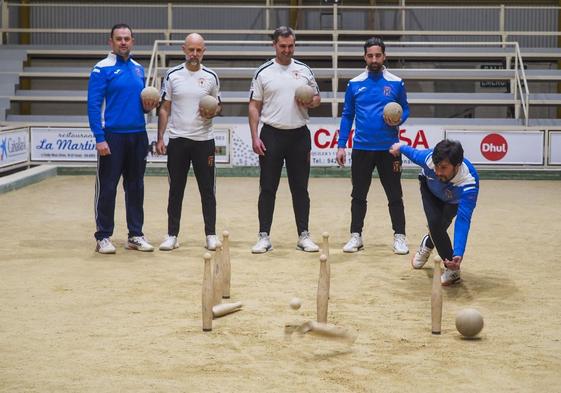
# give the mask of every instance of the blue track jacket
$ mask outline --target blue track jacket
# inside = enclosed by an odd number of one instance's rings
[[[398,103],[403,107],[402,124],[409,117],[409,107],[407,101],[406,89],[402,80],[391,73],[384,67],[383,71],[379,73],[365,71],[356,77],[350,80],[347,86],[339,134],[338,147],[342,149],[346,145],[354,120],[355,124],[355,130],[353,140],[353,148],[372,151],[389,150],[390,146],[398,141],[398,126],[393,127],[386,124],[383,119],[383,109],[386,104],[393,101]]]
[[[458,204],[458,210],[454,228],[454,256],[463,256],[465,251],[470,225],[472,214],[476,205],[479,189],[479,177],[476,170],[470,162],[464,158],[463,162],[456,176],[448,182],[444,183],[437,178],[434,170],[435,166],[432,160],[432,149],[421,150],[417,150],[409,146],[401,146],[400,151],[413,162],[421,167],[421,174],[426,177],[428,187],[435,196],[444,202],[452,204]]]
[[[111,52],[107,57],[95,65],[90,75],[88,87],[88,115],[90,127],[95,137],[97,143],[105,141],[105,132],[120,133],[126,133],[145,132],[145,123],[144,112],[140,95],[144,85],[144,69],[140,64],[130,58],[126,61]]]

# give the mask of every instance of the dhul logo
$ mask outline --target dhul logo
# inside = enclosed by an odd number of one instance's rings
[[[508,150],[508,144],[506,140],[502,135],[498,134],[489,134],[482,139],[480,146],[481,153],[488,161],[499,161],[507,154]]]

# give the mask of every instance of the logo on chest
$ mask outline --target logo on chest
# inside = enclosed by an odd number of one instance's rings
[[[392,91],[390,86],[384,86],[383,92],[385,97],[386,95],[387,97],[391,96]]]
[[[294,79],[300,79],[301,74],[300,73],[299,71],[292,71],[291,74]]]

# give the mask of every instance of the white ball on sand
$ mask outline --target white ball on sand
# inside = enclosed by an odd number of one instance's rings
[[[158,100],[159,100],[160,96],[158,89],[152,86],[149,86],[144,88],[141,92],[141,96],[143,99]]]
[[[292,309],[296,310],[300,308],[302,304],[300,299],[296,297],[294,298],[292,298],[289,304]]]
[[[384,106],[384,108],[383,112],[385,117],[389,119],[392,123],[396,123],[399,122],[403,113],[403,110],[400,104],[396,102],[390,102]]]
[[[458,331],[465,337],[470,338],[474,337],[482,331],[484,324],[483,317],[479,311],[473,308],[466,308],[461,310],[457,314],[455,323]]]
[[[215,112],[219,104],[219,103],[218,99],[212,96],[208,95],[206,95],[201,98],[199,102],[199,107],[203,109],[208,112]]]
[[[309,104],[313,99],[314,93],[314,89],[308,85],[302,85],[297,88],[295,92],[295,97],[302,102],[306,104]]]

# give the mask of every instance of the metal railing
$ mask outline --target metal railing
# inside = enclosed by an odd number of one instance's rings
[[[517,42],[457,42],[453,45],[441,42],[388,42],[386,51],[399,47],[417,47],[422,48],[449,47],[457,48],[468,47],[484,47],[491,48],[495,47],[501,49],[501,56],[505,56],[505,67],[514,71],[510,84],[515,111],[515,118],[519,119],[523,114],[524,123],[528,126],[529,116],[529,89],[520,48]],[[344,99],[338,94],[340,68],[338,59],[341,52],[349,48],[356,49],[357,53],[361,53],[363,43],[350,41],[299,41],[298,46],[320,46],[326,58],[332,57],[332,64],[329,68],[332,72],[331,80],[332,106],[332,117],[337,117],[338,105]],[[153,45],[146,81],[146,86],[153,86],[159,89],[161,86],[162,72],[169,68],[166,64],[166,57],[170,55],[179,55],[183,53],[180,48],[175,49],[170,46],[182,44],[184,40],[156,40]],[[206,40],[207,47],[214,45],[237,45],[242,44],[247,46],[270,45],[270,41],[242,41],[220,40]]]

